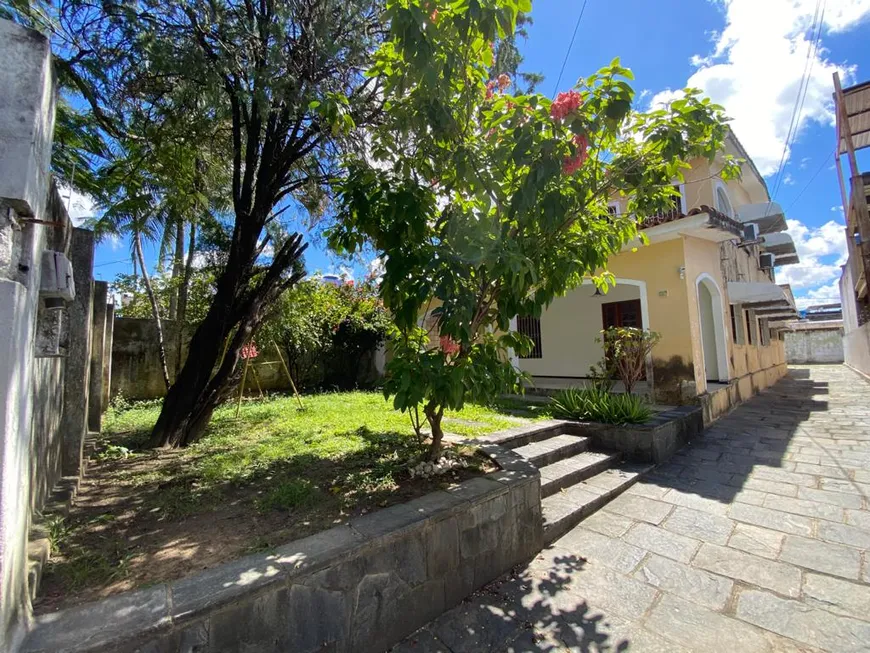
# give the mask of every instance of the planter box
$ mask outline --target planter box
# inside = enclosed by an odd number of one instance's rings
[[[566,422],[566,430],[573,434],[591,437],[596,448],[622,452],[629,461],[661,463],[666,461],[687,443],[703,433],[704,425],[702,408],[695,406],[681,406],[656,414],[647,424],[637,425],[615,425],[581,422]]]

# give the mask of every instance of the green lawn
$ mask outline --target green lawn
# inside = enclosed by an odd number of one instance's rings
[[[225,405],[217,410],[203,438],[178,454],[174,464],[120,474],[120,481],[138,486],[167,483],[179,490],[162,493],[158,501],[163,511],[184,512],[200,503],[203,496],[221,491],[227,484],[243,485],[269,475],[271,490],[259,503],[260,507],[290,508],[307,501],[317,488],[311,472],[326,460],[334,471],[346,469],[346,474],[335,474],[329,489],[350,498],[360,492],[384,491],[396,487],[396,476],[413,460],[423,455],[423,448],[413,434],[408,415],[395,410],[379,393],[358,391],[305,396],[302,411],[293,396],[243,402],[238,419],[235,405]],[[160,402],[147,402],[122,411],[110,411],[106,418],[103,431],[107,445],[103,457],[116,457],[130,450],[133,456],[151,456],[150,452],[141,450],[160,411]],[[463,410],[445,414],[445,431],[471,438],[516,425],[516,420],[490,408],[468,404]],[[290,480],[275,485],[275,473]]]
[[[202,439],[187,448],[178,451],[148,450],[148,433],[159,415],[159,401],[112,407],[104,418],[103,434],[69,517],[51,522],[57,553],[50,567],[42,610],[48,610],[79,600],[89,600],[146,583],[162,581],[226,561],[250,551],[276,546],[377,508],[408,499],[479,473],[489,464],[470,449],[456,451],[470,461],[469,469],[428,481],[409,478],[408,467],[419,461],[428,447],[414,436],[408,415],[397,411],[377,392],[348,392],[304,396],[304,410],[300,410],[293,396],[244,401],[237,419],[234,405],[219,407]],[[471,437],[514,426],[518,419],[489,408],[469,404],[464,410],[445,415],[445,431]]]

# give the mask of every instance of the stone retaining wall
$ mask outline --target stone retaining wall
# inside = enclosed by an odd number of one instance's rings
[[[703,412],[704,426],[708,425],[719,418],[744,401],[773,385],[788,373],[788,366],[783,363],[745,375],[732,381],[726,386],[700,396],[701,405]]]
[[[253,555],[193,576],[39,617],[22,650],[29,653],[94,652],[246,651],[362,653],[384,651],[485,584],[539,552],[543,545],[539,472],[520,456],[491,443],[480,444],[502,468],[497,472],[359,518],[270,552]]]

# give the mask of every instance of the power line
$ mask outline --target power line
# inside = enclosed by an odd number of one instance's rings
[[[772,190],[771,197],[766,213],[768,212],[778,192],[785,177],[784,166],[789,146],[796,136],[800,122],[800,118],[808,89],[810,80],[810,76],[821,35],[825,10],[826,0],[817,0],[816,8],[811,26],[811,36],[804,67],[793,109],[786,138],[784,142],[781,158],[778,168],[777,177]]]
[[[832,151],[815,172],[809,180],[803,187],[785,211],[785,215],[795,205],[802,195],[812,183],[821,171],[831,159],[833,155],[833,151]]]
[[[123,259],[96,264],[92,267],[98,267],[115,264],[118,263],[129,262],[130,258],[126,258],[124,259]]]
[[[584,0],[580,13],[576,22],[572,36],[567,50],[551,97],[555,98],[567,63],[577,35],[580,23],[586,8],[587,0]]]

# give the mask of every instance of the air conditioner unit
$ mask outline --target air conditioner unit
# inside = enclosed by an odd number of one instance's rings
[[[775,255],[771,253],[763,253],[759,255],[759,267],[763,270],[768,270],[773,268],[775,264]]]
[[[50,250],[43,251],[40,295],[45,298],[56,298],[68,301],[75,300],[75,288],[72,265],[70,261],[64,253]]]
[[[758,225],[755,223],[746,223],[743,228],[743,239],[749,241],[754,241],[759,239],[760,234]]]

